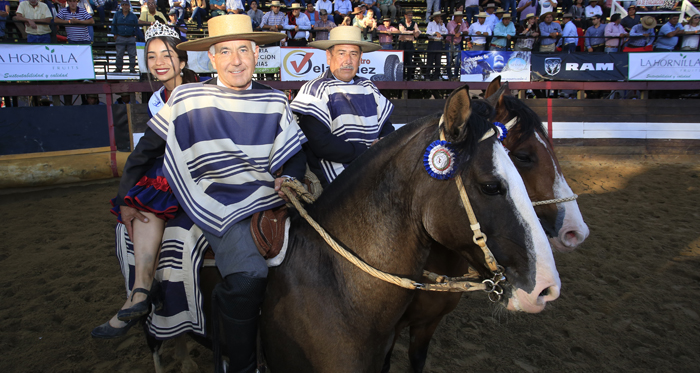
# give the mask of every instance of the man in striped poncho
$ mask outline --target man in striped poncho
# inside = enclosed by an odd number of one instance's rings
[[[209,57],[219,76],[205,83],[184,84],[174,89],[167,103],[148,123],[151,135],[145,145],[139,144],[135,150],[145,159],[164,152],[164,174],[185,213],[203,233],[216,255],[216,265],[224,280],[212,293],[219,310],[230,362],[228,372],[254,372],[256,364],[255,345],[259,309],[266,288],[267,264],[257,249],[250,232],[250,217],[253,213],[270,209],[285,204],[278,189],[286,178],[303,178],[306,168],[305,155],[300,150],[306,139],[295,121],[284,93],[251,80],[259,54],[257,45],[278,42],[285,35],[272,32],[253,32],[250,18],[246,15],[224,15],[209,20],[209,37],[179,44],[178,49],[190,51],[209,51]],[[278,176],[281,170],[285,176]]]
[[[299,116],[299,124],[309,142],[304,146],[310,168],[319,178],[324,186],[334,180],[349,164],[378,140],[394,130],[389,118],[393,110],[393,106],[389,100],[384,97],[370,80],[356,76],[363,52],[371,52],[379,49],[379,45],[361,41],[360,29],[350,26],[340,26],[331,30],[329,40],[312,42],[309,45],[326,51],[327,61],[330,69],[319,77],[306,83],[301,89],[291,105],[292,110]]]

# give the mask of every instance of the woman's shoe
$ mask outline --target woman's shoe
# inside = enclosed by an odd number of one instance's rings
[[[151,305],[151,296],[150,291],[142,288],[137,288],[132,291],[132,301],[135,293],[142,293],[146,294],[146,299],[138,303],[133,305],[129,308],[120,310],[117,315],[117,318],[121,321],[129,321],[140,317],[146,315],[150,313]]]
[[[110,325],[109,321],[95,328],[91,331],[91,335],[93,338],[104,339],[111,339],[120,337],[125,335],[131,327],[135,325],[139,321],[136,319],[129,321],[124,327],[120,328],[116,328]]]

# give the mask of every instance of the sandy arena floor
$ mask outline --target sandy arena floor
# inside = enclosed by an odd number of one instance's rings
[[[578,202],[592,233],[585,243],[571,254],[554,254],[562,282],[562,296],[539,315],[498,313],[481,293],[464,297],[458,309],[444,320],[433,339],[426,372],[697,372],[700,366],[700,162],[700,157],[615,158],[571,156],[561,162],[572,189],[580,195]],[[124,339],[109,341],[93,340],[89,330],[107,320],[123,302],[123,282],[113,249],[113,216],[108,212],[110,199],[117,190],[117,180],[0,195],[0,210],[6,222],[0,227],[0,372],[153,372],[150,354],[139,329],[134,327]],[[406,372],[408,340],[405,334],[395,348],[392,372]],[[203,372],[212,371],[211,352],[190,341],[191,353]],[[179,372],[179,364],[172,359],[172,344],[166,344],[164,360],[168,371]]]

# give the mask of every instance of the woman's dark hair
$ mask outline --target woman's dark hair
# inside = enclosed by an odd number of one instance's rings
[[[156,39],[160,40],[170,48],[175,51],[180,61],[184,61],[186,65],[188,61],[187,52],[179,49],[176,46],[182,42],[180,40],[172,37],[164,36],[159,36],[150,39],[146,42],[144,50],[147,56],[149,46],[151,42]],[[199,79],[196,73],[185,66],[182,70],[182,84],[197,82],[199,82]],[[171,57],[171,62],[173,66],[175,65]],[[150,77],[150,70],[149,72],[149,79]]]
[[[611,16],[610,21],[612,23],[616,21],[621,18],[621,15],[618,13],[616,13]]]

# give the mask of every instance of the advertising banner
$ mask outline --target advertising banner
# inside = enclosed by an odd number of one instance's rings
[[[532,53],[532,77],[533,81],[547,80],[566,81],[625,81],[628,74],[628,65],[627,56],[622,53],[613,53],[594,52],[590,53]]]
[[[629,53],[629,81],[691,81],[700,80],[700,52],[654,52],[652,53]]]
[[[92,49],[91,45],[65,45],[43,44],[0,44],[0,81],[61,81],[95,79]]]
[[[637,0],[636,3],[636,5],[637,7],[642,6],[660,6],[664,5],[664,0]]]
[[[461,82],[489,82],[498,76],[501,76],[502,81],[530,81],[530,52],[483,51],[463,51],[461,55]]]
[[[295,48],[285,47],[281,49],[281,77],[282,81],[305,81],[314,79],[320,76],[328,68],[325,51],[313,48]],[[357,75],[375,81],[399,81],[403,80],[403,51],[376,51],[371,53],[363,54],[361,58],[360,66]]]
[[[280,69],[280,47],[276,46],[272,47],[259,47],[259,56],[258,61],[256,65],[255,72],[256,74],[263,73],[279,73]]]

